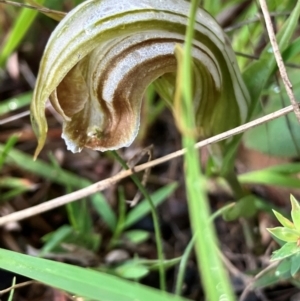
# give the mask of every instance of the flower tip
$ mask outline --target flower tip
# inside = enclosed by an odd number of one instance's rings
[[[35,162],[37,158],[41,151],[44,146],[45,142],[45,138],[44,137],[40,137],[38,140],[38,144],[35,151],[33,158],[33,159]]]
[[[290,196],[291,206],[292,204],[292,209],[295,209],[297,207],[298,203],[298,202],[292,194]]]

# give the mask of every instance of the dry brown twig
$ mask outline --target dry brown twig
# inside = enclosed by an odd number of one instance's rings
[[[6,289],[0,291],[0,296],[2,296],[2,295],[10,292],[11,290],[19,288],[30,285],[36,283],[40,283],[36,281],[27,281],[25,282],[21,282],[23,283],[16,284]]]
[[[31,5],[24,3],[20,3],[13,1],[4,0],[0,0],[0,5],[1,3],[13,6],[22,8],[26,8],[39,11],[39,12],[47,14],[52,14],[50,13],[63,17],[67,14],[64,12],[62,12],[46,8],[47,7],[42,7]]]
[[[177,151],[160,158],[151,161],[137,166],[131,169],[122,171],[114,176],[91,185],[87,187],[66,195],[53,199],[41,204],[16,212],[10,214],[6,216],[0,217],[0,226],[13,221],[18,221],[50,210],[72,202],[103,190],[115,184],[121,180],[131,175],[135,172],[139,172],[171,160],[181,156],[186,152],[185,148]],[[245,124],[225,132],[199,142],[194,146],[198,149],[203,147],[226,139],[244,132],[251,128],[292,112],[294,109],[292,105],[289,106]]]
[[[260,0],[260,3],[264,18],[266,25],[267,31],[269,36],[270,42],[272,46],[274,54],[279,70],[282,79],[288,96],[292,105],[293,105],[294,111],[294,112],[300,124],[300,109],[297,103],[293,92],[293,88],[288,76],[282,57],[279,48],[274,31],[269,11],[266,2],[266,0]]]

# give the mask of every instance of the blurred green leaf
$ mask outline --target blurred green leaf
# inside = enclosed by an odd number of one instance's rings
[[[18,138],[15,134],[8,139],[8,140],[5,145],[0,146],[0,171],[2,167],[7,158],[11,152],[13,146],[17,143],[18,139]]]
[[[130,242],[134,244],[139,244],[145,241],[150,238],[150,233],[146,231],[142,230],[128,230],[123,233],[123,237]]]
[[[0,144],[0,169],[1,167],[1,163],[5,161],[8,164],[15,165],[20,168],[42,177],[54,183],[62,185],[66,187],[70,186],[73,188],[83,188],[88,186],[92,184],[92,182],[86,179],[68,171],[56,167],[39,159],[34,162],[32,156],[26,154],[18,150],[11,148],[13,144],[18,140],[15,136],[8,141],[6,145]],[[111,230],[113,230],[116,224],[116,217],[113,211],[106,200],[103,195],[99,192],[91,196],[93,206],[98,213]],[[74,159],[77,157],[74,155]]]
[[[290,59],[297,55],[299,55],[300,51],[300,37],[299,37],[289,44],[289,45],[282,55],[283,59],[286,60]]]
[[[73,202],[66,204],[66,207],[69,221],[74,229],[75,230],[82,233],[89,233],[93,232],[92,221],[92,219],[89,211],[87,205],[87,199],[85,198],[75,202]],[[51,152],[47,155],[52,165],[53,170],[57,171],[58,173],[63,172],[63,170],[59,163],[53,154]],[[67,194],[72,193],[73,190],[70,182],[65,188],[66,188],[66,192]]]
[[[48,234],[41,239],[45,242],[46,242],[42,248],[40,254],[39,254],[41,257],[52,251],[53,251],[53,249],[57,247],[60,243],[64,241],[66,237],[70,235],[73,231],[73,230],[69,225],[65,225],[57,229],[53,232],[49,234]]]
[[[114,270],[116,274],[123,278],[128,279],[134,280],[138,280],[142,278],[148,274],[149,273],[149,269],[145,266],[144,266],[133,260],[134,261],[128,261],[125,263],[119,266]]]
[[[299,272],[300,266],[300,252],[299,252],[295,254],[291,257],[290,261],[291,259],[291,269],[290,269],[292,277],[293,277]]]
[[[241,199],[233,205],[231,207],[227,208],[225,212],[223,212],[223,217],[226,221],[230,221],[235,220],[241,217],[249,218],[255,215],[257,211],[256,206],[255,196],[253,195],[248,195]]]
[[[29,256],[6,250],[0,249],[0,264],[1,268],[36,280],[59,289],[66,291],[77,296],[85,297],[97,301],[134,301],[138,300],[149,301],[183,301],[187,299],[179,297],[144,286],[139,283],[130,282],[116,277],[99,272],[62,263]]]
[[[256,278],[253,284],[253,288],[263,288],[272,285],[276,284],[281,281],[287,280],[287,279],[291,278],[290,267],[291,269],[291,264],[290,260],[286,259],[279,263],[279,265],[270,269],[266,269],[268,270],[260,276],[261,277]]]
[[[295,174],[300,172],[300,163],[294,162],[293,163],[289,163],[272,166],[265,169],[265,170],[276,173],[287,175]]]
[[[17,47],[28,31],[31,25],[36,17],[38,13],[37,11],[23,8],[25,9],[22,9],[19,15],[15,20],[13,27],[6,40],[0,52],[0,67],[3,67],[7,59]],[[37,3],[41,4],[45,1],[43,0],[36,0]]]
[[[58,253],[64,253],[67,251],[62,247],[62,243],[77,246],[84,249],[94,252],[98,251],[101,242],[101,238],[100,234],[92,232],[80,232],[75,230],[68,225],[64,225],[56,230],[44,236],[43,239],[46,243],[42,249],[42,256],[49,252]]]
[[[125,221],[124,228],[128,228],[138,221],[151,212],[150,204],[147,200],[143,200],[128,213]],[[172,183],[161,188],[152,194],[151,195],[152,200],[155,206],[157,206],[162,203],[165,199],[175,191],[178,186],[178,184],[176,183]]]
[[[281,260],[285,258],[289,257],[295,254],[300,252],[300,249],[295,242],[288,242],[285,244],[279,249],[273,252],[271,259],[271,261]]]
[[[6,192],[2,193],[1,192],[0,204],[1,204],[8,201],[9,200],[17,196],[22,194],[27,191],[29,190],[21,187],[19,188],[12,189]]]
[[[273,211],[273,212],[277,219],[281,224],[283,226],[287,228],[294,229],[295,229],[295,227],[293,223],[278,212],[274,210]]]
[[[252,101],[251,107],[249,113],[250,118],[253,112],[257,105],[259,97],[263,89],[266,85],[271,75],[275,71],[276,63],[273,51],[269,43],[260,56],[259,60],[254,62],[247,67],[243,73],[243,77],[246,84],[250,93]],[[289,45],[291,39],[298,23],[300,12],[300,1],[297,2],[290,16],[286,21],[282,27],[277,35],[277,41],[281,52],[285,51]]]
[[[251,149],[254,149],[263,153],[270,155],[282,157],[298,157],[300,150],[300,137],[299,124],[295,116],[292,112],[291,114],[278,118],[267,123],[254,128],[246,132],[243,138],[246,146]],[[268,101],[264,106],[263,113],[266,114],[276,111],[290,104],[290,102],[283,88],[273,84],[267,91]],[[293,87],[293,91],[297,100],[300,98],[300,79],[297,70],[288,70],[288,74]],[[263,115],[261,114],[255,117],[260,117]]]
[[[294,223],[295,227],[299,232],[300,230],[300,205],[296,199],[291,195],[290,197],[292,208],[291,214],[293,223]]]
[[[162,263],[158,260],[151,260],[139,259],[138,261],[142,264],[146,266],[151,270],[154,271],[158,270],[160,265],[162,264],[163,265],[164,269],[168,269],[173,267],[179,263],[181,259],[181,257],[176,257],[178,258],[166,259],[162,262],[164,263]]]
[[[117,223],[117,218],[114,212],[109,205],[103,194],[98,193],[96,196],[92,197],[92,204],[94,208],[99,215],[107,225],[112,232],[114,231]]]
[[[32,96],[32,92],[25,92],[27,93],[20,94],[14,97],[0,102],[0,116],[13,111],[24,107],[30,104]]]
[[[291,176],[283,175],[279,173],[276,173],[267,169],[263,170],[260,170],[247,173],[238,176],[239,181],[243,184],[258,184],[269,185],[280,186],[288,188],[296,188],[296,189],[300,187],[300,179]]]
[[[220,12],[223,5],[222,1],[220,0],[209,1],[211,0],[207,1],[204,1],[203,8],[209,12],[212,15],[216,17],[217,13],[219,13]]]
[[[288,242],[297,242],[300,237],[300,234],[296,230],[283,227],[276,227],[274,228],[267,228],[268,231],[274,236],[283,241]]]

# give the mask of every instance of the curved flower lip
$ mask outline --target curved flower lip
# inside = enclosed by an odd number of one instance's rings
[[[70,151],[77,152],[86,147],[102,151],[116,149],[130,145],[136,136],[139,128],[140,110],[143,95],[148,85],[166,73],[175,72],[177,63],[174,53],[175,45],[184,41],[184,36],[189,10],[189,3],[179,0],[151,1],[147,0],[105,0],[88,0],[76,7],[61,21],[50,37],[41,62],[31,108],[32,123],[38,138],[38,145],[35,156],[40,152],[46,140],[47,126],[45,115],[45,103],[49,97],[54,109],[64,118],[63,136]],[[193,54],[195,70],[195,109],[197,125],[205,130],[205,134],[210,135],[238,125],[246,119],[248,109],[249,97],[236,63],[235,56],[222,30],[214,19],[204,11],[199,9],[196,18]]]

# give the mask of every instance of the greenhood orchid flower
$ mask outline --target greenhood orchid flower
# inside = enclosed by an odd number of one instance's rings
[[[140,110],[144,92],[150,83],[176,72],[177,63],[174,50],[176,44],[183,44],[189,9],[189,3],[182,0],[88,0],[78,6],[65,16],[51,35],[42,58],[31,108],[32,123],[38,138],[37,156],[46,141],[47,125],[45,114],[45,105],[48,98],[55,109],[63,118],[63,137],[69,150],[76,153],[85,147],[100,151],[113,150],[130,145],[137,135],[140,122]],[[198,9],[196,19],[193,47],[194,93],[194,109],[197,126],[204,136],[211,136],[239,125],[246,120],[249,100],[248,92],[241,77],[234,53],[223,31],[214,19],[204,10]]]

